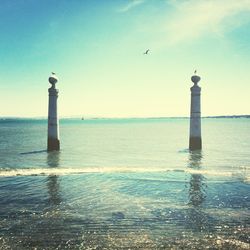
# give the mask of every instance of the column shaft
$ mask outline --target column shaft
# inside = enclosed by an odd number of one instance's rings
[[[200,100],[200,95],[201,89],[198,85],[194,85],[190,90],[191,90],[191,101],[190,120],[190,130],[189,145],[189,149],[192,150],[202,149],[201,128],[201,119]]]
[[[58,150],[60,149],[59,132],[59,125],[57,113],[57,106],[58,90],[53,86],[48,90],[49,92],[49,99],[48,118],[48,139],[47,150],[49,151]]]

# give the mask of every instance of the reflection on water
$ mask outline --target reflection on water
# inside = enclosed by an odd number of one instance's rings
[[[58,176],[54,175],[49,175],[47,179],[47,185],[48,189],[49,199],[50,204],[55,205],[59,205],[61,202],[60,191],[60,187],[59,183]],[[53,167],[53,168],[61,166],[60,165],[60,152],[54,151],[53,152],[49,152],[47,155],[47,163],[49,167]]]
[[[52,175],[53,176],[49,176],[47,180],[47,184],[49,197],[49,200],[52,205],[59,205],[61,202],[60,191],[60,187],[58,179],[58,176]]]
[[[191,174],[189,192],[189,204],[193,205],[195,207],[202,205],[206,197],[205,190],[205,177],[201,174]],[[198,170],[202,168],[202,160],[203,156],[202,155],[202,151],[198,150],[200,151],[191,151],[189,155],[188,167],[193,169]]]
[[[210,229],[210,225],[208,215],[203,211],[202,206],[202,205],[206,198],[205,181],[205,177],[201,174],[191,174],[189,184],[189,188],[188,192],[189,198],[189,203],[187,203],[191,206],[190,208],[187,212],[187,218],[188,216],[187,225],[188,227],[192,228],[193,231],[202,231]],[[203,158],[202,151],[198,150],[200,151],[192,151],[189,153],[188,166],[190,168],[195,169],[193,170],[198,170],[202,168],[202,160]]]
[[[52,168],[57,167],[59,167],[60,163],[60,152],[58,151],[51,151],[53,152],[48,152],[47,155],[47,165]]]

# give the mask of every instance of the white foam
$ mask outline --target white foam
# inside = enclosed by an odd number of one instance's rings
[[[16,169],[4,169],[0,170],[0,176],[5,177],[18,176],[22,176],[43,175],[67,175],[76,174],[95,173],[113,173],[118,172],[116,173],[137,172],[158,172],[169,171],[168,169],[164,168],[152,168],[152,169],[124,167],[91,167],[87,168],[38,168]]]
[[[24,176],[40,176],[44,175],[48,176],[49,175],[70,175],[92,173],[139,173],[156,172],[154,173],[161,172],[179,172],[191,174],[198,174],[208,176],[223,177],[227,177],[242,178],[245,182],[250,183],[250,173],[249,168],[243,168],[245,169],[238,168],[237,171],[222,171],[195,169],[185,168],[187,169],[172,169],[161,167],[153,167],[149,168],[139,167],[122,167],[96,167],[74,168],[34,168],[12,169],[0,169],[0,177]]]

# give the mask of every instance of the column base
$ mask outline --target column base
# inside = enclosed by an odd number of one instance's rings
[[[191,137],[189,140],[189,149],[192,150],[198,150],[202,149],[202,141],[200,137]]]
[[[49,151],[60,150],[60,141],[58,139],[52,138],[48,138],[47,151]]]

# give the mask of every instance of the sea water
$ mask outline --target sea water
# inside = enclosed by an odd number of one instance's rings
[[[0,249],[154,249],[250,249],[250,195],[250,119],[214,118],[202,118],[203,150],[190,152],[188,148],[189,120],[184,118],[153,118],[147,119],[61,119],[60,125],[61,152],[46,152],[47,135],[47,121],[42,119],[0,119]]]

